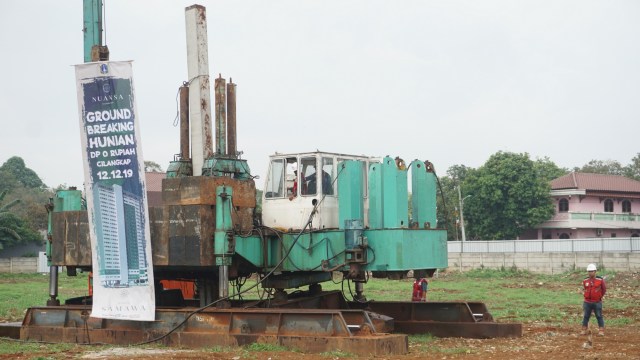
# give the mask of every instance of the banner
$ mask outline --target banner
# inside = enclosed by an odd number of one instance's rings
[[[85,190],[89,220],[93,270],[93,296],[92,317],[146,321],[155,321],[155,299],[149,222],[143,159],[141,151],[140,135],[134,93],[131,61],[119,62],[94,62],[75,66],[85,177]]]

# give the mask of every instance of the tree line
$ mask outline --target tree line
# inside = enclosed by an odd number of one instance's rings
[[[559,167],[547,157],[540,159],[532,160],[528,153],[500,152],[494,153],[483,165],[476,169],[461,165],[451,166],[439,180],[437,206],[439,227],[447,228],[449,240],[461,239],[460,228],[460,198],[465,199],[462,205],[467,239],[497,240],[516,239],[523,231],[531,229],[552,217],[554,213],[554,205],[550,196],[550,181],[567,174],[571,171],[589,173],[623,176],[640,181],[640,152],[626,166],[612,160],[592,160],[581,167],[575,167],[571,170]],[[460,186],[460,196],[457,193]]]

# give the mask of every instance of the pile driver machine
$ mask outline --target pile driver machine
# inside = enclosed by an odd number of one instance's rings
[[[446,302],[375,301],[366,297],[365,286],[369,278],[405,279],[408,272],[430,275],[447,265],[446,232],[436,226],[436,179],[431,162],[415,160],[407,166],[401,158],[376,158],[324,152],[277,154],[271,156],[262,196],[258,200],[254,176],[236,148],[235,85],[218,76],[214,82],[215,115],[211,116],[205,7],[196,5],[186,8],[189,83],[180,89],[180,153],[170,164],[162,184],[161,201],[148,207],[154,277],[156,284],[156,318],[155,322],[91,318],[91,296],[71,299],[61,305],[58,299],[57,268],[63,266],[71,276],[78,270],[91,271],[92,263],[88,218],[80,189],[59,190],[49,206],[50,226],[47,252],[52,268],[47,306],[29,308],[21,328],[21,338],[26,340],[95,343],[133,344],[154,341],[180,346],[239,345],[254,342],[267,342],[314,352],[337,349],[362,354],[399,354],[408,352],[407,334],[428,332],[438,336],[491,337],[522,335],[521,324],[495,323],[483,303]],[[101,44],[99,0],[85,0],[85,61],[107,61],[109,51]],[[341,276],[349,291],[323,291],[321,284]],[[258,299],[244,300],[242,295],[257,287],[264,291]],[[408,173],[411,177],[411,215],[409,211]]]

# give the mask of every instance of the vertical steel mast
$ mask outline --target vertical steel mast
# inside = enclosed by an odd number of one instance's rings
[[[106,45],[103,45],[102,39],[103,35],[103,16],[102,18],[103,5],[102,0],[83,0],[83,22],[84,44],[84,62],[104,61],[108,61],[109,57],[109,51]]]

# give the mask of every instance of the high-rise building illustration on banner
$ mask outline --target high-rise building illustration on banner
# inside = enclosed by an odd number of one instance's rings
[[[107,185],[99,184],[94,187],[94,197],[97,201],[96,214],[96,226],[103,231],[98,233],[99,251],[98,257],[100,281],[103,287],[125,287],[147,285],[148,279],[145,249],[143,208],[143,202],[141,198],[123,190],[122,186],[116,185]]]

